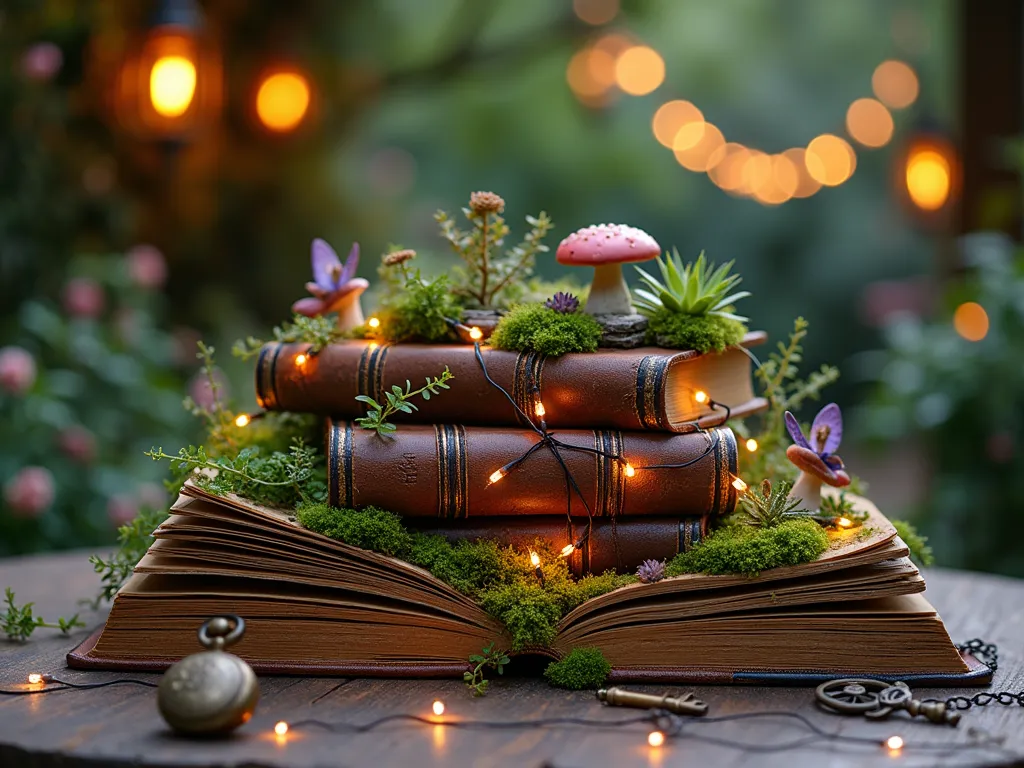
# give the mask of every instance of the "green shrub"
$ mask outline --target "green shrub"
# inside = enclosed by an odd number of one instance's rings
[[[612,667],[599,648],[574,648],[564,659],[550,663],[545,670],[544,676],[555,687],[579,690],[598,688],[605,682]]]
[[[556,356],[571,352],[595,352],[602,333],[601,325],[591,316],[580,312],[560,313],[546,307],[542,304],[522,304],[515,307],[499,321],[490,339],[490,344],[495,348],[514,351],[532,350],[545,355]]]
[[[715,315],[692,315],[677,313],[667,309],[661,309],[654,313],[650,318],[647,330],[647,341],[660,346],[677,349],[692,349],[702,353],[712,351],[720,352],[739,343],[747,332],[746,326],[737,320]]]
[[[447,319],[458,318],[461,314],[461,308],[446,275],[441,275],[431,280],[421,279],[418,269],[406,282],[403,288],[387,301],[378,314],[380,324],[377,335],[389,342],[399,342],[420,341],[430,343],[449,341],[455,338]]]
[[[732,525],[720,528],[691,550],[676,556],[666,567],[666,576],[676,576],[684,573],[737,574],[756,576],[762,571],[781,566],[794,565],[813,561],[829,547],[828,535],[817,523],[807,520],[790,520],[771,528],[762,529],[739,525]]]

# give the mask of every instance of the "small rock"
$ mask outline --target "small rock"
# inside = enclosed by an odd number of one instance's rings
[[[612,314],[595,315],[596,319],[603,329],[602,337],[599,346],[607,348],[630,349],[639,347],[644,345],[648,320],[639,314],[624,315]]]

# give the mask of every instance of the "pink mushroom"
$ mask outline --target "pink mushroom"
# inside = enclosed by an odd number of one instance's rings
[[[789,495],[789,499],[802,499],[801,508],[813,511],[819,509],[821,500],[821,488],[822,482],[834,487],[844,487],[850,485],[851,479],[843,467],[832,469],[814,450],[797,445],[792,445],[787,448],[786,456],[801,472]],[[839,459],[834,454],[832,459]]]
[[[292,307],[293,311],[311,317],[337,312],[339,328],[343,331],[349,331],[363,324],[364,320],[359,297],[369,286],[368,280],[354,276],[358,265],[359,253],[358,243],[354,243],[344,265],[330,245],[318,238],[312,242],[311,258],[314,280],[305,285],[312,296],[295,301]]]
[[[595,315],[610,314],[629,315],[634,313],[631,296],[622,273],[621,264],[646,261],[656,258],[662,252],[659,244],[647,233],[639,229],[623,225],[601,224],[583,228],[565,238],[560,244],[556,253],[558,263],[574,266],[594,266],[595,272],[585,309],[588,314]]]

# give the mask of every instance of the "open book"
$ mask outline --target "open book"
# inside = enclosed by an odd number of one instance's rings
[[[285,512],[257,506],[243,499],[214,497],[189,483],[156,533],[154,543],[116,598],[105,627],[68,655],[69,666],[80,668],[158,670],[197,650],[195,631],[203,621],[214,614],[237,613],[246,619],[246,637],[231,649],[262,673],[363,675],[396,677],[459,676],[468,668],[468,657],[493,641],[501,648],[511,645],[505,628],[470,599],[424,570],[405,562],[344,544],[302,528]],[[599,647],[612,665],[615,681],[808,683],[853,673],[946,685],[985,682],[989,668],[957,652],[935,610],[920,594],[926,586],[892,526],[868,501],[855,501],[869,515],[859,535],[853,532],[812,563],[766,571],[757,577],[685,575],[650,584],[634,584],[589,600],[564,617],[552,647],[530,650],[557,658],[577,646]]]

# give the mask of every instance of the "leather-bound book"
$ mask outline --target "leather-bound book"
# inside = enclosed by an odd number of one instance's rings
[[[762,410],[768,403],[753,393],[750,360],[743,348],[731,348],[720,354],[648,348],[568,354],[558,357],[481,348],[489,377],[512,397],[523,413],[533,416],[538,399],[543,405],[551,428],[612,428],[626,430],[692,431],[696,419],[706,425],[718,423],[724,414],[697,393],[730,407],[735,417]],[[454,375],[450,390],[423,402],[416,398],[417,412],[394,416],[398,423],[454,423],[485,426],[526,425],[520,413],[499,390],[487,381],[472,345],[386,345],[361,340],[327,346],[316,355],[308,354],[308,345],[271,343],[262,348],[256,369],[256,396],[261,408],[352,418],[364,415],[364,405],[354,399],[361,394],[384,403],[384,392],[410,381],[415,388],[439,374],[446,365]],[[765,333],[750,333],[744,341],[744,347],[764,342]]]
[[[707,517],[670,518],[652,517],[615,521],[604,519],[593,521],[588,536],[568,554],[568,565],[575,576],[615,569],[620,573],[634,571],[645,559],[667,560],[699,543],[706,532]],[[407,519],[408,526],[422,532],[440,535],[451,541],[486,539],[521,550],[528,547],[539,539],[552,543],[557,549],[580,541],[587,527],[586,520],[574,519],[571,523],[564,517],[521,516],[508,518],[482,518],[443,522]]]
[[[330,504],[345,508],[380,507],[406,517],[429,517],[450,520],[479,517],[533,515],[588,516],[618,518],[637,516],[694,517],[724,515],[734,510],[738,494],[732,483],[738,466],[735,436],[729,428],[682,434],[604,430],[557,430],[552,435],[567,447],[556,448],[587,504],[574,492],[569,496],[564,468],[548,445],[538,445],[542,437],[531,429],[470,427],[446,425],[406,425],[387,438],[346,421],[335,419],[327,422],[328,487]],[[689,464],[689,466],[658,469],[654,466]],[[523,456],[518,466],[504,470]]]

